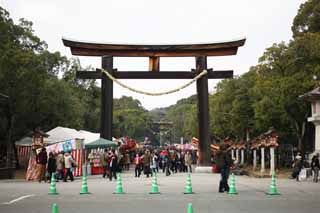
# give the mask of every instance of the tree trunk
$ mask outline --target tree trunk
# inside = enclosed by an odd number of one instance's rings
[[[296,131],[296,133],[298,141],[298,151],[302,153],[303,156],[305,151],[304,148],[303,139],[304,137],[306,124],[305,120],[301,125],[301,129],[297,121],[295,121]]]
[[[7,129],[7,158],[6,167],[10,168],[11,167],[15,167],[16,165],[16,159],[15,161],[17,155],[16,151],[14,147],[14,143],[12,135],[13,135],[14,120],[14,116],[11,109],[12,109],[11,106],[10,100],[9,99],[7,106],[7,112],[6,112],[8,124]]]

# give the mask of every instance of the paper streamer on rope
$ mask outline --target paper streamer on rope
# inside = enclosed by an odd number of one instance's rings
[[[160,92],[156,93],[148,92],[136,89],[133,88],[119,81],[115,78],[109,73],[106,70],[102,69],[102,72],[106,74],[109,79],[110,79],[121,86],[133,92],[145,95],[154,96],[158,96],[165,95],[177,92],[182,89],[186,88],[187,87],[202,77],[202,76],[207,74],[207,70],[204,70],[200,73],[193,79],[185,84],[175,89],[170,90],[165,92]]]

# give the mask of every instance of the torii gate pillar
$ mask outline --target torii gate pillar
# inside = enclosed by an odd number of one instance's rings
[[[201,77],[201,78],[197,80],[197,90],[198,104],[197,108],[198,112],[198,128],[199,138],[200,144],[199,142],[198,159],[198,164],[201,166],[210,166],[211,151],[209,147],[211,143],[210,140],[210,136],[209,109],[208,86],[208,79],[207,75]],[[196,69],[197,73],[201,72],[205,69],[207,69],[207,56],[200,56],[196,58]]]
[[[106,139],[111,140],[112,142],[113,110],[113,81],[109,79],[106,75],[101,75],[101,104],[100,125],[100,137]],[[113,68],[113,57],[111,56],[103,56],[102,59],[102,68],[108,71],[108,72],[112,72]]]

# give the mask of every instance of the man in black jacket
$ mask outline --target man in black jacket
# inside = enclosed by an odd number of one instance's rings
[[[114,149],[112,149],[109,153],[109,170],[110,168],[109,176],[109,180],[112,181],[112,176],[116,181],[117,177],[116,174],[118,170],[118,156],[116,154]]]
[[[227,192],[229,191],[228,178],[229,178],[230,168],[232,164],[232,160],[230,155],[228,152],[228,145],[224,144],[223,143],[220,147],[220,148],[217,153],[216,164],[218,169],[219,169],[221,176],[221,178],[219,186],[219,192],[222,193],[226,191]]]

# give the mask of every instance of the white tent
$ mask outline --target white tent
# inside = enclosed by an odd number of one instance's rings
[[[82,139],[85,145],[96,140],[100,138],[100,134],[98,133],[93,133],[88,131],[82,130],[77,131],[77,130],[69,128],[59,126],[45,133],[49,135],[49,137],[48,138],[44,138],[44,143],[47,144],[52,144],[60,142],[63,142],[72,139]],[[15,142],[15,145],[20,146],[30,146],[32,145],[32,141],[31,137],[25,137]]]
[[[47,132],[45,132],[49,135],[48,140],[53,142],[54,143],[61,142],[72,139],[84,139],[83,135],[76,130],[74,129],[63,127],[58,126],[58,127],[55,128]]]
[[[87,131],[83,130],[79,130],[79,132],[82,136],[84,139],[84,144],[87,144],[92,142],[100,138],[100,133],[94,133]]]

